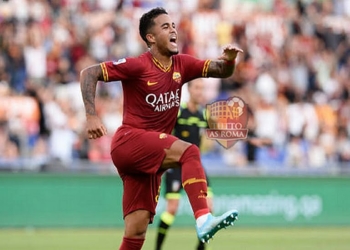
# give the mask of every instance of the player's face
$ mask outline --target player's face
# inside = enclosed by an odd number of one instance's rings
[[[199,79],[195,80],[193,80],[189,86],[188,84],[188,89],[190,97],[190,98],[194,103],[199,104],[203,104],[204,100],[204,86],[203,82]]]
[[[169,15],[163,14],[161,15],[160,15],[154,19],[155,24],[153,28],[152,29],[152,33],[154,37],[154,39],[155,45],[162,54],[169,55],[173,55],[178,54],[177,37],[177,31],[174,23],[171,19]]]

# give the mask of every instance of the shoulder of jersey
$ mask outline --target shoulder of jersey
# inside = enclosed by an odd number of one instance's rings
[[[113,61],[113,65],[118,65],[126,62],[126,58],[122,58],[117,61]]]

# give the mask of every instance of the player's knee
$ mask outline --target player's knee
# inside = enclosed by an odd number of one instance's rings
[[[182,155],[179,162],[182,164],[190,160],[200,161],[200,152],[199,147],[193,144],[187,148]]]
[[[171,146],[169,149],[164,149],[166,153],[165,159],[163,160],[162,165],[161,167],[165,169],[179,167],[179,163],[180,159],[184,153],[192,144],[189,143],[181,140],[176,140]]]

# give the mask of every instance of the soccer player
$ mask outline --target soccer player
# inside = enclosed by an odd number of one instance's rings
[[[176,124],[173,131],[173,135],[180,139],[191,143],[199,147],[200,147],[203,130],[208,127],[206,119],[205,111],[202,107],[203,101],[203,91],[204,85],[200,78],[188,83],[189,100],[187,102],[181,103]],[[169,228],[173,223],[177,212],[181,195],[180,193],[182,189],[181,182],[181,168],[174,168],[166,171],[165,176],[165,189],[166,209],[160,216],[160,221],[158,226],[158,230],[156,242],[156,250],[161,250],[161,249]],[[209,209],[212,210],[212,192],[209,186],[209,181],[207,177],[207,186],[208,184],[207,196]],[[197,250],[205,250],[205,244],[199,240]]]
[[[207,186],[206,177],[201,163],[199,150],[197,146],[179,139],[171,134],[175,124],[180,103],[181,89],[183,84],[197,78],[206,77],[226,78],[233,74],[236,56],[243,51],[230,45],[224,48],[221,56],[216,60],[201,60],[185,54],[178,54],[177,37],[177,31],[171,18],[163,8],[154,8],[140,17],[139,29],[140,35],[150,49],[137,57],[124,58],[117,61],[108,61],[87,67],[80,72],[81,91],[86,113],[86,130],[90,139],[95,139],[106,135],[107,131],[96,111],[95,104],[95,98],[97,82],[121,81],[123,89],[123,122],[114,135],[111,145],[111,157],[123,182],[123,201],[124,235],[119,250],[138,250],[142,248],[148,226],[153,220],[159,196],[161,177],[165,170],[176,167],[182,167],[182,185],[189,199],[196,221],[196,227],[198,238],[207,243],[219,229],[232,225],[237,216],[237,211],[233,210],[227,212],[220,216],[213,216],[209,211],[207,200]]]

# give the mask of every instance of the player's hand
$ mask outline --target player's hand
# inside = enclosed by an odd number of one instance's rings
[[[98,116],[87,116],[86,129],[88,138],[91,139],[96,139],[102,137],[102,136],[107,134],[107,130],[103,124]]]
[[[228,61],[234,61],[239,53],[243,53],[243,50],[235,47],[232,45],[228,45],[224,47],[223,50],[222,55],[217,59]]]

